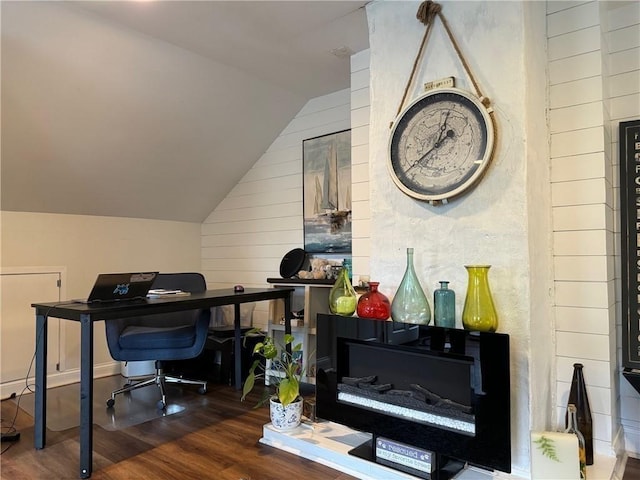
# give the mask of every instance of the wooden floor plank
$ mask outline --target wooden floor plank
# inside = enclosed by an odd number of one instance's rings
[[[240,393],[231,387],[212,384],[205,398],[185,388],[184,397],[186,407],[184,411],[112,432],[94,425],[94,449],[93,480],[215,479],[220,480],[281,480],[283,471],[288,473],[285,477],[308,480],[354,480],[351,476],[288,453],[259,443],[263,425],[269,421],[267,408],[252,409],[253,401],[240,402]],[[33,418],[12,401],[2,401],[1,412],[3,431],[15,419],[15,427],[21,434],[21,439],[13,444],[3,443],[0,464],[0,478],[8,480],[64,480],[78,478],[79,454],[79,428],[75,427],[62,431],[47,431],[47,448],[38,451],[33,448]],[[640,460],[629,457],[623,480],[640,480]],[[80,403],[71,399],[60,404],[73,411],[64,413],[77,417]],[[191,399],[195,407],[188,407]],[[256,392],[256,398],[262,393]]]
[[[263,425],[269,421],[267,408],[252,409],[261,392],[257,392],[246,402],[240,402],[240,392],[225,385],[211,385],[205,398],[186,389],[181,401],[186,407],[184,411],[114,431],[94,425],[93,479],[100,480],[214,479],[229,480],[281,480],[283,471],[288,472],[287,477],[309,480],[350,480],[354,478],[324,466],[259,443]],[[79,427],[74,427],[60,432],[47,430],[47,447],[41,451],[33,448],[33,418],[20,408],[15,419],[15,428],[21,432],[21,439],[13,444],[3,443],[0,467],[0,478],[8,480],[49,480],[78,478],[79,458]],[[1,407],[2,424],[5,428],[16,414],[16,404],[12,401],[3,401]],[[66,415],[78,417],[79,402],[73,397],[62,402]],[[191,398],[194,407],[188,406]]]

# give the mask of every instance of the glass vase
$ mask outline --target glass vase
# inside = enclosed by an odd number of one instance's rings
[[[381,320],[387,320],[391,314],[391,305],[389,300],[385,295],[378,291],[379,282],[369,282],[369,290],[359,298],[357,305],[357,315],[362,318],[365,318]]]
[[[350,316],[356,311],[357,301],[356,293],[350,282],[347,268],[343,267],[338,276],[329,294],[329,305],[331,313],[339,315]]]
[[[584,435],[586,455],[586,465],[593,465],[593,446],[592,423],[592,416],[589,403],[586,386],[583,374],[583,365],[580,363],[575,363],[568,401],[568,404],[574,404],[576,407],[577,424],[579,431]],[[568,410],[565,419],[565,427],[569,424]]]
[[[455,328],[455,292],[448,288],[449,281],[440,281],[440,288],[434,291],[434,322],[436,326],[448,328]]]
[[[468,284],[462,316],[463,327],[467,330],[490,332],[496,332],[498,325],[498,316],[493,301],[491,292],[489,287],[488,276],[490,265],[465,265],[468,273]]]
[[[396,322],[428,325],[431,320],[431,310],[426,296],[419,282],[414,269],[413,260],[413,248],[407,248],[407,263],[405,273],[391,304],[391,318]]]

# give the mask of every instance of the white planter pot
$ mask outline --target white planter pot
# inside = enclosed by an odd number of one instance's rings
[[[292,430],[301,424],[303,405],[303,401],[302,397],[298,397],[298,399],[285,407],[284,408],[274,395],[270,399],[270,414],[272,426],[276,429],[282,431]]]

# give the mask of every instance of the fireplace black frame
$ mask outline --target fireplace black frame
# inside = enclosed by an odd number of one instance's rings
[[[511,471],[510,389],[509,336],[505,334],[479,332],[435,327],[420,327],[418,339],[408,341],[400,345],[391,345],[385,342],[393,337],[385,334],[393,323],[365,319],[320,314],[317,323],[317,346],[318,368],[316,380],[316,413],[318,418],[332,421],[373,435],[374,442],[377,437],[382,437],[433,452],[438,471],[424,477],[436,480],[448,478],[456,472],[448,471],[455,462],[467,463],[490,470]],[[471,373],[467,375],[451,374],[449,383],[458,391],[469,391],[470,406],[474,416],[475,428],[474,433],[455,431],[450,428],[417,422],[344,402],[338,400],[338,385],[345,376],[351,376],[348,357],[350,346],[396,351],[400,355],[408,355],[414,362],[417,355],[424,355],[429,369],[447,369],[449,365],[471,364]],[[372,365],[356,369],[355,376],[376,375],[375,354],[364,362]],[[375,451],[364,445],[356,450],[375,461]],[[431,380],[425,379],[425,387],[437,393],[440,389],[435,380],[433,385],[427,385]],[[381,384],[389,380],[389,372],[382,374]],[[406,359],[398,361],[400,366],[406,363]]]

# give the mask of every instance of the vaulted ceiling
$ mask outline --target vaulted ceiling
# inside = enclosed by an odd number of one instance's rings
[[[1,210],[115,216],[201,222],[251,167],[304,104],[312,98],[349,87],[349,54],[369,48],[364,1],[157,1],[79,1],[69,2],[1,1]]]

